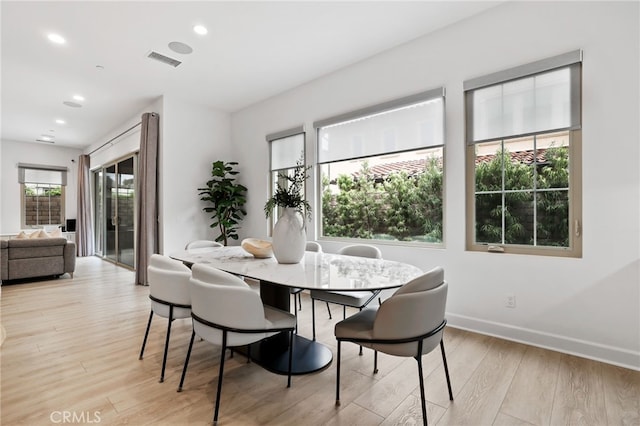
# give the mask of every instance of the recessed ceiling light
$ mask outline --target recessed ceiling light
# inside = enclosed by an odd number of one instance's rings
[[[79,101],[80,101],[80,102],[85,100],[85,98],[83,96],[79,95],[74,95],[73,98],[74,100]]]
[[[58,124],[66,124],[65,120],[60,119],[56,119],[55,122]]]
[[[53,33],[52,33],[47,36],[50,41],[57,44],[65,44],[66,42],[66,40],[61,36],[57,34]]]
[[[197,25],[193,27],[194,32],[195,32],[200,35],[206,35],[208,32],[207,28],[201,25]]]
[[[168,46],[171,50],[177,53],[184,54],[190,54],[194,51],[193,50],[190,46],[184,43],[175,41],[169,43]]]

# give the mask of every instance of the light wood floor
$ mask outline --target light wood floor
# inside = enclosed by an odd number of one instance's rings
[[[191,330],[190,320],[178,320],[174,322],[165,382],[158,383],[167,320],[155,316],[143,361],[137,359],[149,311],[148,288],[133,285],[134,273],[95,258],[79,258],[74,280],[67,278],[1,287],[1,319],[7,334],[0,351],[1,373],[1,425],[44,425],[65,423],[153,425],[203,425],[211,422],[220,349],[196,339],[183,393],[176,392]],[[622,368],[447,327],[445,341],[455,400],[449,403],[439,350],[424,357],[426,391],[430,425],[640,425],[640,373]],[[219,425],[360,425],[419,424],[421,420],[416,360],[380,355],[378,375],[372,375],[372,351],[358,357],[356,345],[343,344],[342,406],[335,408],[335,360],[329,368],[317,374],[294,377],[291,389],[286,389],[286,377],[274,375],[237,355],[226,364]],[[329,322],[324,306],[317,304],[319,339],[335,351],[334,320]],[[299,313],[300,334],[310,337],[310,300],[303,296],[303,309]],[[341,307],[333,306],[334,318],[341,318]]]

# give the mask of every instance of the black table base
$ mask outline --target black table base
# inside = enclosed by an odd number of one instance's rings
[[[238,352],[250,355],[251,360],[271,372],[284,375],[288,374],[288,360],[289,342],[288,333],[282,333],[252,344],[249,352],[244,348],[236,348]],[[333,357],[331,350],[324,345],[301,336],[294,334],[293,343],[292,368],[292,375],[298,375],[307,374],[323,370],[331,364]],[[289,312],[291,297],[289,287],[279,285],[261,280],[260,287],[260,293],[264,304]]]
[[[292,375],[302,375],[320,371],[328,367],[332,361],[332,353],[329,348],[315,341],[310,340],[298,335],[294,335],[293,342],[292,371]],[[269,371],[277,374],[288,375],[288,356],[289,352],[288,347],[289,341],[287,333],[282,333],[259,342],[252,344],[250,350],[250,357],[252,361]],[[247,355],[246,348],[238,349],[238,351]]]

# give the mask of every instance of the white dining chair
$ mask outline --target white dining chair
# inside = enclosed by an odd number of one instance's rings
[[[216,426],[219,413],[226,349],[236,347],[249,345],[282,332],[289,332],[288,370],[287,387],[291,387],[291,377],[293,333],[296,323],[295,315],[263,304],[258,293],[252,290],[244,281],[233,275],[202,264],[195,264],[192,269],[192,275],[189,286],[192,303],[192,314],[193,330],[178,390],[182,391],[195,335],[222,348],[221,351],[216,398],[213,421]]]
[[[142,361],[152,321],[154,314],[168,319],[162,366],[161,371],[160,382],[164,382],[164,377],[172,323],[176,319],[187,318],[191,317],[191,302],[189,288],[189,282],[191,275],[191,270],[181,262],[159,254],[152,254],[147,268],[151,305],[151,309],[139,357]]]
[[[294,303],[293,305],[295,314],[297,317],[297,311],[295,306],[296,304],[296,299],[297,297],[298,310],[302,310],[301,296],[302,288],[295,287],[290,289],[290,293],[294,296]],[[314,241],[307,241],[305,250],[311,252],[316,252],[321,253],[323,252],[322,247],[318,242]]]
[[[218,247],[222,247],[224,246],[220,243],[215,241],[209,240],[195,240],[186,244],[185,249],[186,250],[194,249],[199,248],[205,248],[210,247],[214,248]]]

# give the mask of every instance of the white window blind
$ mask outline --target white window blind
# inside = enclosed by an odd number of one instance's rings
[[[291,130],[274,134],[268,135],[266,139],[270,142],[271,162],[271,170],[274,171],[288,169],[296,166],[296,162],[302,158],[304,154],[304,146],[305,140],[303,127],[299,127]]]
[[[576,129],[580,127],[581,104],[580,81],[580,71],[581,51],[577,51],[509,70],[465,82],[467,118],[467,143],[472,144],[483,141],[512,137],[529,135],[536,133],[565,129]]]
[[[18,177],[19,183],[27,183],[50,184],[66,186],[67,182],[67,173],[68,169],[65,167],[51,166],[30,164],[18,163]]]
[[[318,129],[318,164],[413,150],[423,148],[444,145],[444,89],[440,88],[360,110],[314,123],[314,127]]]

